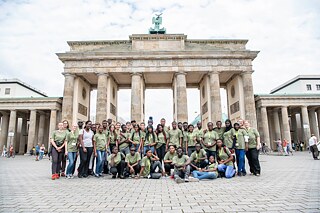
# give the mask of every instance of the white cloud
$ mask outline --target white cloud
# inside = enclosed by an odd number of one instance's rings
[[[120,1],[109,1],[97,0],[91,1],[65,0],[40,0],[26,1],[0,1],[0,77],[12,78],[16,77],[44,91],[51,96],[62,96],[64,80],[62,75],[63,65],[56,56],[55,52],[63,52],[69,50],[66,41],[71,40],[128,39],[128,35],[135,33],[146,33],[151,24],[152,14],[157,11],[163,11],[163,21],[168,33],[184,33],[190,38],[240,38],[249,39],[248,48],[261,51],[253,63],[255,72],[253,76],[255,93],[268,93],[273,88],[299,74],[313,74],[320,73],[320,27],[320,3],[316,0],[307,1],[291,0],[278,1],[274,0],[263,1],[255,0],[235,0],[215,1],[203,0],[199,1],[185,0],[174,1],[168,0],[162,1],[136,0]],[[200,107],[189,101],[189,115]],[[169,113],[164,112],[164,117],[170,118],[173,111]],[[123,109],[126,117],[130,115],[127,109]],[[152,107],[152,103],[147,103],[148,106]],[[120,96],[119,101],[124,102]],[[160,98],[166,98],[165,94]],[[127,94],[127,98],[131,96]]]

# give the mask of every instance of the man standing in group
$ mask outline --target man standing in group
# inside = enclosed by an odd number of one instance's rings
[[[181,147],[182,143],[182,140],[183,136],[181,130],[177,128],[177,124],[174,120],[172,123],[172,129],[168,131],[169,135],[169,138],[166,150],[167,150],[169,145],[175,145],[176,148]]]
[[[317,146],[317,139],[314,134],[312,134],[309,140],[309,144],[310,152],[311,152],[314,159],[315,160],[319,160],[318,158],[319,152]]]
[[[202,124],[200,120],[198,123],[197,121],[197,129],[195,130],[196,134],[196,138],[198,143],[200,143],[202,138],[203,138],[203,133]]]

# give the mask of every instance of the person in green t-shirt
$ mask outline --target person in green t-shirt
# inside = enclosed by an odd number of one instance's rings
[[[164,159],[164,165],[165,171],[167,175],[170,175],[170,170],[173,169],[174,169],[174,167],[172,163],[173,158],[177,155],[176,153],[176,149],[174,145],[170,145],[169,147],[169,151],[165,154]]]
[[[216,127],[213,129],[216,133],[217,131],[217,133],[219,137],[217,138],[222,139],[223,139],[223,133],[224,133],[226,128],[224,127],[222,127],[222,123],[221,121],[217,121],[216,123]]]
[[[223,142],[226,147],[228,147],[231,152],[234,153],[233,146],[232,148],[233,144],[233,138],[232,131],[233,131],[231,120],[227,119],[225,122],[225,126],[226,128],[224,133],[223,134]]]
[[[234,143],[235,151],[236,155],[236,159],[238,170],[237,176],[244,176],[246,175],[245,164],[245,150],[248,145],[248,135],[245,129],[240,128],[240,124],[239,123],[235,123],[232,131]]]
[[[157,139],[156,135],[153,130],[153,126],[148,126],[147,129],[143,146],[144,148],[144,152],[142,153],[146,154],[146,150],[151,150],[153,154],[156,154],[156,150],[155,148],[157,144]]]
[[[105,158],[106,150],[108,149],[107,144],[107,137],[105,133],[104,132],[103,133],[104,129],[103,125],[100,125],[99,124],[97,133],[95,134],[93,139],[94,147],[94,151],[96,159],[96,166],[95,177],[99,177],[98,178],[102,176],[102,172]]]
[[[147,148],[145,157],[142,158],[141,163],[141,168],[140,173],[138,177],[141,177],[150,179],[157,179],[161,178],[162,174],[162,169],[161,164],[158,157],[152,153],[152,152],[149,148],[148,150]],[[158,167],[158,172],[156,172],[156,170]]]
[[[119,148],[120,152],[124,154],[126,156],[130,151],[130,149],[129,148],[131,144],[130,139],[131,134],[128,130],[126,125],[122,124],[124,125],[121,125],[121,129],[119,141]],[[130,125],[132,124],[129,121]]]
[[[140,153],[142,141],[142,135],[138,125],[136,124],[134,124],[133,127],[129,140],[134,148],[135,148],[135,151]]]
[[[119,178],[124,179],[124,175],[123,174],[125,166],[125,162],[124,160],[125,156],[120,152],[119,151],[117,146],[114,146],[113,150],[111,155],[109,155],[107,160],[110,166],[110,171],[112,175],[112,178],[116,178],[117,176],[117,174]]]
[[[63,123],[59,123],[58,126],[58,130],[55,130],[52,134],[51,139],[50,137],[50,142],[52,146],[52,180],[59,179],[60,176],[59,175],[61,167],[62,156],[65,154],[65,143],[67,135],[67,131],[64,130]]]
[[[161,124],[159,124],[157,125],[156,134],[157,139],[156,150],[157,156],[159,157],[160,161],[161,163],[166,153],[166,146],[168,137],[169,137],[166,131],[165,132]]]
[[[189,182],[190,167],[188,164],[188,156],[183,154],[183,150],[180,146],[177,150],[177,156],[174,157],[172,161],[172,163],[174,166],[174,178],[176,182],[176,183]]]
[[[111,153],[114,147],[118,147],[118,136],[115,129],[115,125],[112,124],[110,125],[109,126],[108,143],[108,146],[110,150],[110,154]]]
[[[108,138],[109,129],[108,128],[108,124],[107,120],[103,120],[102,123],[103,129],[103,133],[105,133]]]
[[[246,157],[247,157],[251,173],[256,176],[260,176],[261,169],[259,161],[259,150],[261,146],[260,139],[260,135],[258,131],[254,128],[250,127],[250,123],[248,121],[244,121],[244,126],[246,131],[248,135],[248,146],[246,149]]]
[[[78,150],[78,141],[79,131],[77,131],[78,127],[77,125],[73,125],[72,128],[72,129],[67,135],[65,145],[65,154],[68,158],[68,164],[66,172],[66,176],[68,179],[72,178],[73,171],[75,166],[75,161]]]
[[[182,141],[183,137],[182,132],[178,127],[177,129],[177,124],[174,120],[172,123],[172,129],[168,131],[169,137],[168,143],[167,144],[167,148],[170,145],[175,145],[177,147],[181,147],[182,145]]]
[[[187,149],[188,135],[188,122],[183,122],[182,127],[182,131],[181,129],[183,137],[182,145],[184,154],[187,154],[188,155]]]
[[[168,133],[168,132],[170,129],[170,127],[166,126],[166,122],[165,118],[162,118],[160,121],[160,123],[164,131]]]
[[[201,149],[201,146],[198,142],[195,146],[196,150],[190,155],[189,162],[191,166],[191,171],[196,170],[198,170],[206,167],[208,163],[207,156],[207,155],[204,149]]]
[[[234,157],[228,148],[223,144],[222,140],[218,139],[217,142],[217,157],[219,165],[218,166],[218,171],[224,173],[224,176],[227,178],[231,178],[234,176],[235,172],[234,163],[233,164]]]
[[[213,130],[213,123],[209,121],[207,125],[208,129],[204,134],[202,142],[203,146],[204,146],[207,153],[207,157],[209,158],[212,154],[216,159],[216,141],[219,137],[219,136],[217,132]]]
[[[132,146],[130,149],[130,153],[126,155],[125,160],[125,161],[127,165],[126,170],[126,175],[124,176],[128,176],[131,175],[132,179],[136,175],[140,173],[140,162],[141,158],[140,153],[139,153],[135,151],[135,147]]]
[[[188,153],[188,156],[192,156],[191,155],[196,149],[195,150],[195,145],[197,142],[197,135],[194,131],[194,127],[191,123],[188,127],[187,140],[186,149],[186,153]]]
[[[210,156],[209,159],[209,163],[206,168],[198,170],[196,170],[192,172],[194,179],[202,180],[205,179],[216,179],[218,176],[218,171],[217,169],[218,165],[215,161],[215,160],[214,156]]]
[[[202,128],[202,124],[200,120],[198,123],[197,121],[197,129],[195,131],[197,138],[197,142],[200,143],[201,143],[202,139],[203,139],[204,131]]]

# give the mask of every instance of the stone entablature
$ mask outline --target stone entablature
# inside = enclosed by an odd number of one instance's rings
[[[319,108],[320,102],[320,95],[310,95],[306,94],[304,95],[256,95],[255,97],[256,107],[273,107],[292,106],[318,106]]]
[[[5,98],[0,98],[0,109],[1,111],[12,110],[61,110],[62,104],[62,98],[9,98],[11,99]]]

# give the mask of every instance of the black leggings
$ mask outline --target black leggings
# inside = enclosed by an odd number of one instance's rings
[[[246,157],[247,157],[250,169],[250,172],[254,174],[260,174],[261,170],[259,160],[259,151],[255,148],[250,148],[246,153]]]
[[[123,176],[123,174],[125,166],[125,161],[123,160],[121,160],[117,165],[111,166],[110,171],[114,177],[115,176],[117,175],[118,172],[118,177]]]
[[[59,174],[60,172],[62,159],[65,152],[65,151],[64,147],[59,153],[56,149],[57,148],[52,147],[52,154],[51,152],[52,158],[52,174]]]
[[[156,149],[157,152],[157,156],[159,157],[160,162],[162,162],[162,160],[163,160],[166,153],[165,151],[166,147],[166,145],[164,144],[162,145],[160,145],[162,146]]]
[[[87,151],[88,152],[84,152],[82,147],[79,149],[80,157],[80,164],[78,170],[79,168],[79,174],[83,176],[87,176],[88,174],[89,165],[91,156],[93,152],[93,147],[85,147]]]

